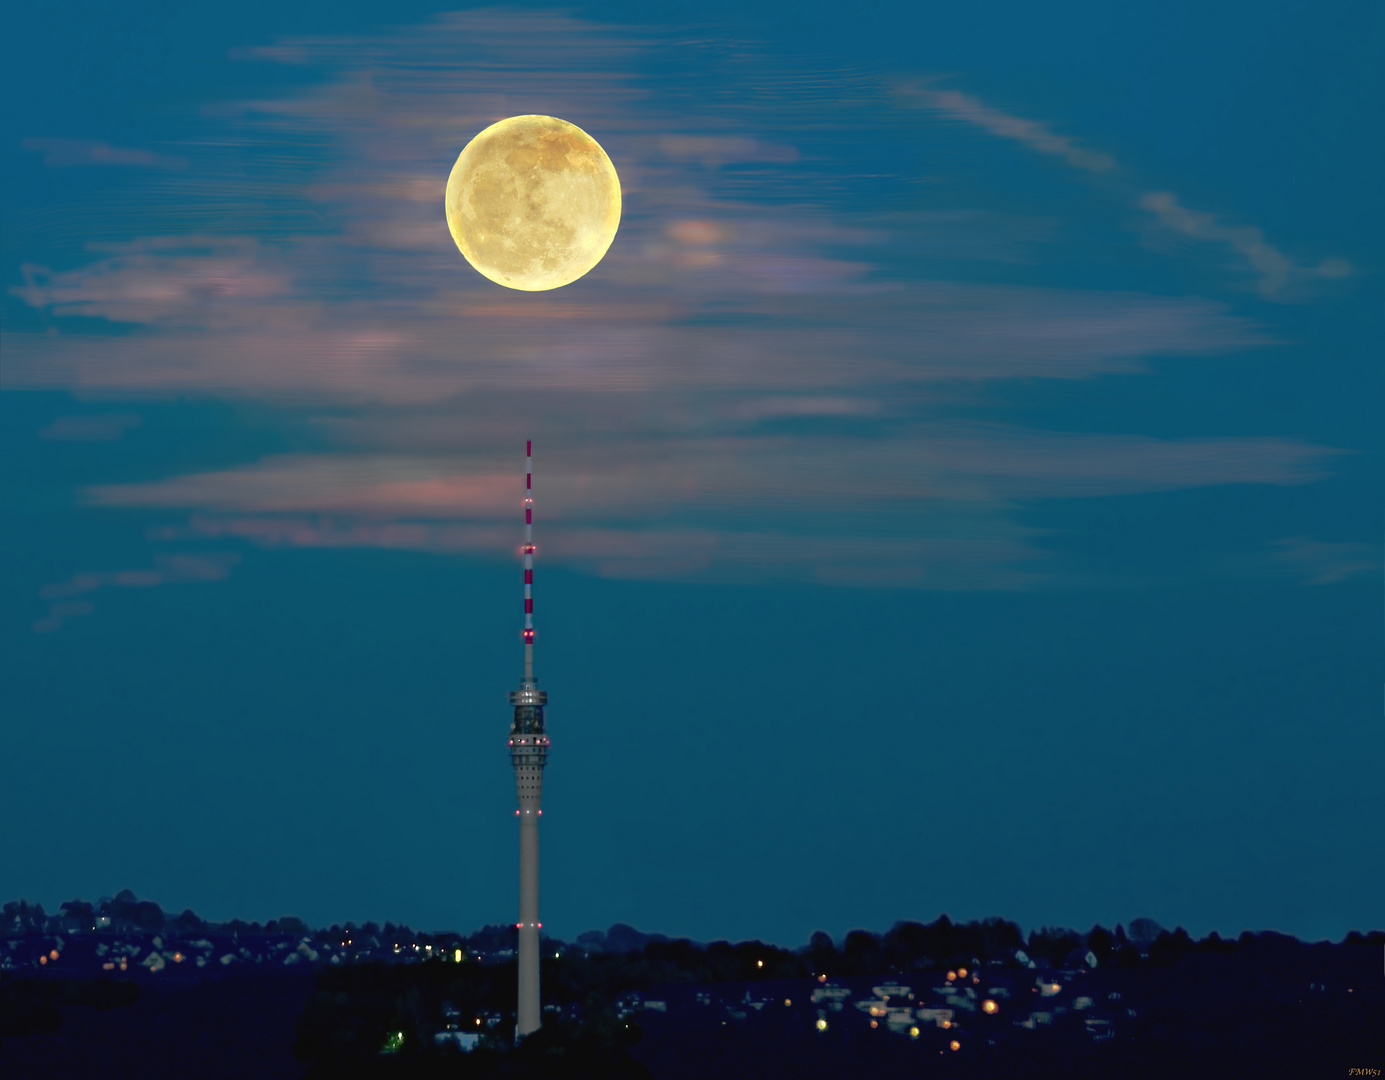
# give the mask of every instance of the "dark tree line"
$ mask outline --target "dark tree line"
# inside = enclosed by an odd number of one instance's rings
[[[107,930],[120,933],[167,933],[192,936],[220,930],[303,936],[312,932],[304,921],[290,915],[263,925],[234,919],[224,924],[210,923],[188,909],[177,915],[166,913],[156,902],[140,899],[129,889],[93,903],[77,899],[61,903],[58,914],[46,914],[41,904],[30,904],[24,900],[8,902],[0,911],[0,934],[49,933],[77,933]]]

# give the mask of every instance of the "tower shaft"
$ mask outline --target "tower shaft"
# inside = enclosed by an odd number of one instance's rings
[[[517,1036],[529,1035],[540,1027],[542,1020],[540,997],[540,951],[538,909],[539,834],[537,815],[521,815],[520,834],[520,920],[518,940],[518,975]]]
[[[531,441],[526,443],[524,565],[524,672],[518,689],[509,693],[510,703],[514,707],[509,744],[516,779],[520,828],[520,909],[518,927],[518,990],[516,1038],[526,1036],[541,1027],[538,891],[539,847],[538,825],[541,812],[542,779],[549,747],[543,714],[548,695],[539,688],[533,669],[533,577]]]

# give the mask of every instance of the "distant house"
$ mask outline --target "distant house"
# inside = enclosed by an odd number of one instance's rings
[[[919,1008],[914,1013],[920,1021],[932,1021],[939,1027],[950,1024],[955,1014],[952,1008]]]
[[[886,984],[879,986],[872,987],[872,992],[879,998],[886,998],[897,997],[904,998],[913,996],[913,992],[911,987],[899,984]]]
[[[886,1020],[887,1027],[891,1030],[897,1032],[905,1032],[913,1026],[914,1017],[912,1009],[904,1007],[891,1008],[887,1011]]]

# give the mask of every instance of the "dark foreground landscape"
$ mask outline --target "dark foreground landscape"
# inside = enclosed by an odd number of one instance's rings
[[[1353,933],[1339,943],[1306,944],[1272,932],[1196,941],[1142,919],[1110,931],[1035,930],[1026,937],[1007,921],[900,923],[884,934],[855,930],[838,943],[821,933],[796,951],[756,942],[699,944],[617,927],[568,942],[544,939],[545,1027],[514,1048],[514,929],[494,926],[472,934],[422,934],[388,924],[310,929],[294,918],[259,924],[207,924],[190,912],[174,917],[125,893],[95,905],[73,902],[53,917],[24,903],[5,905],[0,946],[0,1075],[7,1080],[48,1077],[215,1078],[442,1077],[744,1078],[959,1077],[1379,1077],[1385,1069],[1385,932]]]

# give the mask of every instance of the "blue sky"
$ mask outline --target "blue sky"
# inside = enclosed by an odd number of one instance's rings
[[[442,8],[251,4],[33,8],[6,44],[3,393],[6,783],[0,791],[1,893],[54,903],[124,889],[213,917],[381,920],[463,928],[513,917],[516,861],[504,696],[519,674],[517,545],[522,440],[535,439],[538,657],[556,746],[546,780],[543,914],[558,935],[621,921],[666,933],[778,939],[947,914],[1079,926],[1146,916],[1199,933],[1269,927],[1314,938],[1366,927],[1383,883],[1372,772],[1382,747],[1380,237],[1379,10],[1368,4],[968,6],[660,6]],[[589,276],[552,293],[511,293],[470,270],[446,234],[441,191],[459,149],[494,119],[532,111],[574,121],[601,141],[621,176],[625,214],[613,248]]]

